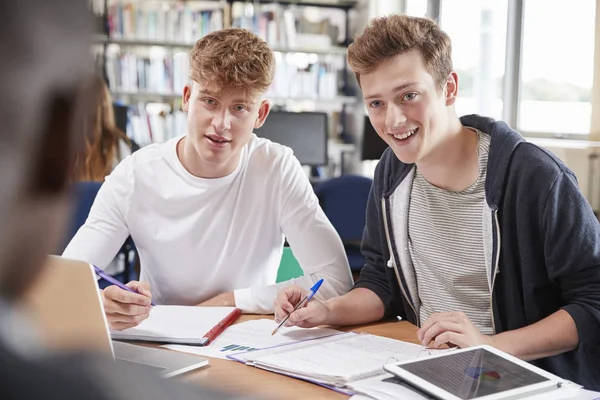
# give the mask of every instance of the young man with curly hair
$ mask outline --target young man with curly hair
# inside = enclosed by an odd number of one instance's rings
[[[528,143],[505,123],[475,115],[458,118],[454,108],[460,81],[452,67],[450,38],[431,20],[397,15],[374,20],[349,48],[348,59],[362,89],[371,123],[389,147],[378,164],[368,205],[366,226],[362,243],[365,265],[356,284],[348,294],[322,302],[313,302],[290,316],[291,325],[310,326],[321,324],[346,325],[370,322],[399,315],[420,327],[418,337],[423,344],[437,347],[447,342],[460,347],[488,344],[593,389],[600,387],[600,227],[572,172],[554,154]],[[292,287],[281,292],[276,305],[276,320],[290,312],[304,290]]]
[[[294,282],[307,288],[322,277],[326,282],[319,292],[322,299],[345,293],[352,286],[352,278],[341,240],[321,209],[307,177],[290,149],[257,137],[252,130],[262,126],[269,113],[270,103],[264,96],[274,76],[275,58],[265,42],[249,31],[241,29],[227,29],[212,33],[197,41],[190,56],[191,83],[183,91],[183,109],[187,114],[187,135],[163,143],[148,146],[122,161],[102,186],[85,224],[77,233],[63,253],[65,257],[84,260],[100,267],[108,264],[128,235],[132,236],[140,256],[142,283],[134,281],[128,284],[141,294],[127,292],[113,285],[103,290],[104,306],[112,329],[123,329],[137,325],[149,315],[151,297],[158,304],[217,306],[236,306],[245,312],[270,314],[278,291],[284,283],[275,284],[285,236],[305,274]]]

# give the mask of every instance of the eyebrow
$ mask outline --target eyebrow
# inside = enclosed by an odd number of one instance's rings
[[[238,99],[234,99],[233,102],[236,103],[252,104],[252,105],[256,104],[256,102],[251,100],[252,99],[244,98],[236,98]]]
[[[401,91],[413,86],[415,86],[418,84],[415,82],[410,82],[394,87],[391,92],[396,92]],[[376,98],[382,97],[382,95],[378,93],[376,94],[372,94],[365,97],[364,96],[364,100],[368,100]]]
[[[233,100],[234,103],[238,103],[251,104],[253,105],[257,103],[256,102],[251,100],[252,99],[244,98],[237,98]],[[218,97],[223,93],[219,92],[215,93],[205,89],[201,89],[198,93],[208,95],[214,97]]]
[[[198,92],[201,94],[207,95],[215,97],[219,97],[218,96],[220,93],[211,92],[211,91],[204,89],[202,89]]]

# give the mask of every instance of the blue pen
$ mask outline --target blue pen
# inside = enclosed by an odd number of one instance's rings
[[[119,287],[124,290],[134,293],[138,293],[136,291],[130,288],[121,282],[115,279],[109,275],[107,274],[101,269],[94,265],[94,269],[96,274],[97,275],[101,278]],[[150,305],[154,306],[156,305],[152,300]]]
[[[322,283],[323,283],[324,279],[321,279],[315,283],[311,288],[308,294],[297,304],[292,312],[285,318],[282,321],[272,332],[272,336],[282,327],[289,318],[292,313],[297,310],[301,307],[307,302],[312,299],[318,290]]]

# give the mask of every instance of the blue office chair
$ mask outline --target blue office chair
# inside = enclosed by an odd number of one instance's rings
[[[77,182],[72,185],[71,190],[71,194],[73,201],[73,213],[70,220],[65,237],[55,254],[61,254],[82,225],[84,224],[89,214],[91,207],[102,184],[98,182],[84,181],[86,182]],[[125,268],[124,273],[116,276],[120,281],[129,282],[132,278],[135,261],[135,246],[131,237],[128,237],[121,248],[118,254],[124,254]],[[105,284],[102,280],[99,284]]]
[[[342,239],[352,272],[357,273],[361,270],[364,264],[364,258],[359,250],[365,224],[365,218],[367,202],[372,182],[372,179],[356,175],[344,175],[326,181],[316,186],[315,191],[324,212]]]

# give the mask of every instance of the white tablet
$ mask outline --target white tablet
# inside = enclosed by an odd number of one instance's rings
[[[469,348],[453,350],[441,354],[415,360],[391,363],[384,365],[384,369],[410,385],[438,399],[449,400],[471,399],[484,400],[509,399],[521,398],[529,396],[536,392],[551,390],[561,386],[562,382],[556,376],[489,346],[477,346]]]

